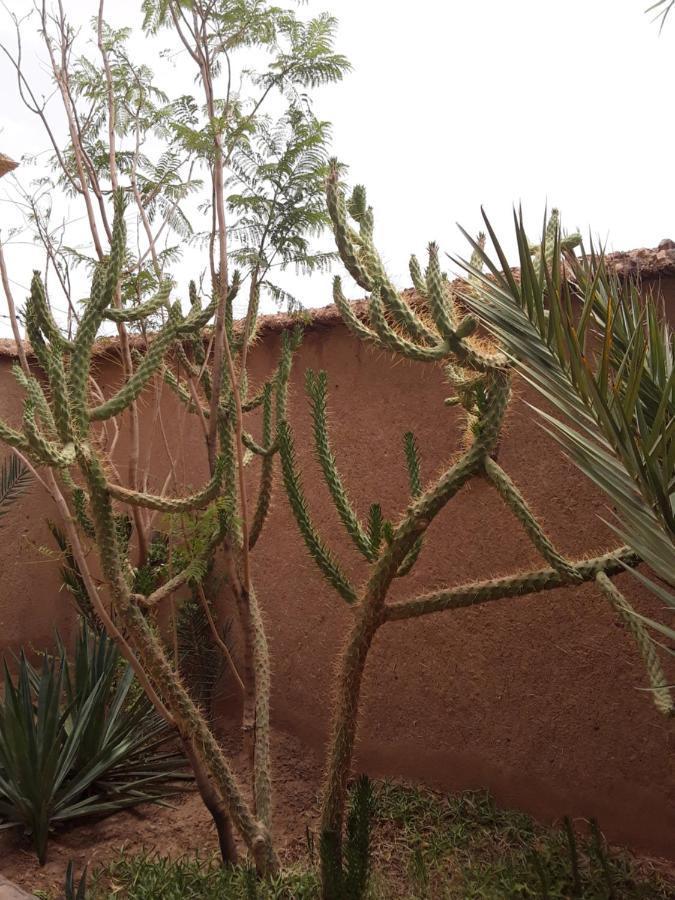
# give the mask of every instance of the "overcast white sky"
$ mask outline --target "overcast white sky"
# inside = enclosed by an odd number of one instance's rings
[[[432,238],[451,253],[465,250],[455,222],[477,231],[481,203],[506,241],[510,237],[512,204],[522,203],[536,237],[545,204],[560,206],[565,226],[599,235],[612,250],[656,245],[663,237],[675,237],[675,179],[671,162],[674,133],[675,19],[661,33],[644,10],[648,0],[418,0],[404,6],[378,0],[309,0],[309,12],[328,9],[341,20],[336,48],[347,55],[355,68],[344,82],[316,93],[316,114],[333,122],[335,153],[350,166],[350,181],[366,183],[376,215],[377,242],[390,270],[404,288],[409,253],[421,253]],[[46,144],[36,122],[19,104],[9,64],[0,59],[0,150],[15,158]],[[17,242],[7,253],[17,300],[23,300],[37,252]],[[306,306],[330,303],[330,276],[293,284]],[[108,18],[115,24],[140,22],[140,0],[108,0]],[[84,23],[97,12],[98,0],[63,0],[71,19]],[[168,74],[176,80],[175,93],[185,90],[193,72],[179,62]],[[156,46],[140,40],[136,46],[152,66],[166,37]],[[4,233],[14,221],[9,204],[0,202],[0,228]],[[36,40],[25,47],[27,62],[39,76]],[[11,43],[10,25],[0,9],[0,34]],[[16,171],[26,186],[35,173],[28,168]],[[0,182],[0,198],[8,197],[9,177]],[[13,9],[27,8],[29,0],[8,0]],[[7,320],[0,317],[0,334],[9,334]],[[195,272],[172,272],[182,282]],[[0,314],[7,313],[2,296]]]

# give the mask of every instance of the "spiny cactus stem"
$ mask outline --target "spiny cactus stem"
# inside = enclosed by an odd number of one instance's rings
[[[566,581],[573,582],[583,580],[575,566],[567,560],[557,551],[530,509],[525,499],[508,475],[491,457],[485,457],[485,473],[504,501],[521,523],[533,544],[549,564],[563,575]]]
[[[516,575],[465,584],[444,590],[432,592],[413,599],[392,604],[386,607],[386,622],[399,621],[452,609],[458,609],[504,599],[552,590],[572,583],[565,575],[553,568],[545,568]],[[624,565],[636,565],[639,560],[632,551],[625,547],[608,554],[572,563],[578,577],[576,582],[586,582],[594,580],[600,571],[610,575],[624,571]]]
[[[385,621],[386,611],[385,603],[387,592],[405,558],[441,509],[479,469],[484,449],[477,441],[477,445],[471,448],[424,494],[410,507],[407,514],[395,530],[392,542],[374,565],[361,600],[356,610],[355,618],[341,662],[338,689],[322,813],[321,831],[341,836],[348,780],[356,735],[360,691],[368,652],[378,628]]]
[[[119,485],[108,482],[107,489],[111,496],[116,499],[131,505],[162,512],[175,513],[186,512],[206,507],[218,494],[222,482],[224,471],[224,461],[221,457],[217,462],[216,469],[212,478],[202,490],[187,498],[170,498],[134,491]]]
[[[646,629],[625,597],[610,580],[606,571],[599,571],[596,576],[596,582],[602,591],[631,633],[635,641],[646,667],[655,706],[661,713],[668,717],[675,715],[675,710],[668,681],[661,665],[655,646]]]

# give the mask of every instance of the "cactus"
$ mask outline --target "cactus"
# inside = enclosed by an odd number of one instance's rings
[[[72,343],[64,339],[52,317],[41,277],[35,272],[26,309],[26,322],[34,352],[45,378],[42,383],[24,369],[14,372],[26,395],[20,430],[0,421],[0,439],[28,456],[35,465],[51,468],[68,500],[71,516],[80,533],[95,545],[115,622],[115,628],[98,595],[89,598],[116,641],[132,651],[163,714],[171,718],[195,771],[196,781],[218,827],[221,847],[234,847],[228,830],[230,819],[243,838],[260,873],[274,872],[278,864],[270,833],[272,803],[269,740],[270,665],[264,626],[253,585],[242,577],[242,532],[235,446],[235,400],[238,391],[244,414],[262,406],[262,443],[243,431],[240,438],[261,461],[260,489],[249,537],[249,549],[255,546],[265,522],[272,498],[274,460],[278,450],[274,431],[286,416],[288,383],[294,354],[303,336],[298,330],[284,334],[278,368],[253,396],[247,399],[246,350],[255,338],[259,285],[251,285],[252,311],[245,328],[238,333],[231,321],[231,306],[241,281],[236,272],[227,293],[228,331],[231,352],[238,355],[236,384],[224,376],[219,403],[211,405],[212,379],[202,331],[217,310],[217,295],[203,307],[192,284],[189,311],[184,317],[178,303],[170,304],[171,283],[164,280],[153,298],[138,307],[123,308],[112,306],[118,292],[126,250],[123,194],[114,193],[114,216],[109,256],[94,271],[90,294]],[[186,583],[198,584],[204,579],[218,547],[224,549],[229,590],[241,609],[246,641],[246,665],[254,741],[251,772],[253,804],[249,803],[205,716],[189,692],[164,645],[147,619],[147,612]],[[122,415],[157,377],[165,379],[188,410],[208,419],[215,408],[219,446],[210,481],[188,497],[160,496],[115,483],[97,434],[97,424]],[[116,510],[118,506],[193,517],[207,535],[198,552],[182,562],[183,568],[145,596],[134,591],[135,574],[129,558],[129,518]],[[103,322],[141,322],[162,308],[168,312],[164,326],[150,338],[144,354],[135,354],[134,365],[123,385],[112,396],[92,405],[89,388],[94,341]],[[174,359],[188,380],[170,370]]]
[[[367,316],[360,317],[344,296],[339,278],[334,279],[333,298],[346,326],[355,336],[389,352],[420,363],[442,363],[455,395],[448,402],[461,408],[465,419],[463,450],[436,480],[423,484],[418,444],[411,433],[405,435],[404,445],[411,497],[397,525],[383,520],[380,505],[372,504],[366,525],[362,523],[344,485],[329,438],[326,373],[307,372],[306,387],[312,414],[316,455],[338,515],[351,541],[371,565],[364,585],[358,590],[351,584],[337,556],[314,526],[297,469],[291,425],[280,420],[277,435],[287,496],[301,534],[309,552],[329,584],[354,608],[354,618],[341,659],[322,809],[321,867],[324,899],[338,895],[344,881],[342,843],[345,802],[357,726],[361,682],[370,646],[379,628],[391,622],[593,580],[607,592],[610,576],[639,561],[626,547],[589,560],[569,561],[558,551],[516,485],[496,461],[502,427],[511,394],[510,361],[499,347],[476,337],[476,319],[463,313],[441,271],[437,244],[429,244],[426,272],[414,256],[409,265],[416,296],[413,300],[394,289],[373,242],[374,216],[362,187],[356,188],[348,202],[339,183],[338,166],[333,164],[327,182],[327,202],[339,255],[356,282],[370,293]],[[386,599],[393,580],[405,576],[415,565],[426,531],[433,520],[463,486],[477,477],[486,480],[495,490],[550,567],[447,589],[390,604]],[[538,254],[545,257],[562,248],[548,235]],[[665,691],[662,673],[654,671],[655,690]],[[481,256],[477,251],[472,261],[478,269]],[[475,283],[473,275],[464,288],[470,291]],[[481,249],[485,239],[482,234],[475,245]]]

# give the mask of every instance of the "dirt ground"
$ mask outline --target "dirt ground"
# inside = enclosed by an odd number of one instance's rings
[[[78,874],[87,864],[92,871],[98,865],[117,856],[121,848],[132,854],[144,850],[168,856],[178,856],[198,852],[202,858],[219,851],[214,825],[195,790],[172,801],[172,808],[146,805],[99,820],[59,829],[50,840],[46,865],[40,867],[29,841],[16,830],[0,832],[0,873],[25,890],[52,892],[56,897],[62,891],[68,862],[72,860]],[[276,814],[274,826],[282,859],[297,856],[299,845],[305,847],[307,827],[313,828],[318,815],[318,788],[322,764],[312,752],[286,733],[278,732],[272,737]],[[230,741],[235,767],[243,776],[245,765],[241,750]]]

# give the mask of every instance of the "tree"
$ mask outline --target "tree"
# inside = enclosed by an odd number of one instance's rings
[[[300,331],[285,334],[277,370],[254,394],[249,391],[246,357],[255,338],[261,292],[284,297],[273,278],[274,268],[294,265],[306,270],[326,264],[327,256],[314,250],[312,240],[328,220],[321,199],[329,128],[313,115],[309,89],[341,78],[349,64],[333,50],[335,19],[325,14],[304,21],[293,12],[259,0],[144,0],[144,34],[151,36],[163,29],[194,64],[199,94],[171,97],[155,83],[151,69],[128,53],[129,30],[108,28],[101,0],[94,25],[98,58],[76,55],[78,34],[68,21],[61,0],[51,10],[44,0],[27,17],[37,19],[68,140],[60,144],[49,105],[31,85],[23,68],[22,30],[27,21],[14,16],[15,49],[3,45],[24,103],[43,125],[52,149],[52,173],[21,199],[45,254],[45,278],[36,271],[23,316],[31,348],[49,384],[46,392],[23,357],[15,373],[26,392],[22,428],[0,424],[0,438],[36,468],[59,509],[66,536],[95,611],[130,662],[159,712],[175,726],[217,827],[224,861],[236,859],[230,819],[248,846],[261,873],[273,872],[278,864],[271,837],[271,778],[269,768],[269,668],[264,624],[254,589],[250,557],[269,509],[275,448],[272,438],[275,421],[285,418],[288,378]],[[190,584],[219,645],[225,650],[205,581],[217,548],[224,552],[227,591],[239,609],[244,635],[244,727],[250,751],[254,802],[250,807],[202,711],[179,674],[176,649],[163,643],[152,626],[152,610],[165,600],[173,609],[175,590]],[[167,496],[168,482],[154,494],[145,487],[153,481],[150,452],[142,453],[137,402],[142,391],[154,390],[154,417],[161,417],[162,384],[169,384],[203,432],[211,478],[205,488],[186,498]],[[209,253],[205,303],[192,282],[187,313],[171,301],[171,270],[180,257],[179,241],[201,240]],[[125,379],[121,389],[107,398],[96,383],[91,366],[93,343],[106,321],[117,329]],[[151,525],[157,512],[177,516],[182,523],[172,556],[182,564],[177,572],[164,570],[157,584],[147,585]],[[66,240],[67,227],[52,224],[49,196],[59,189],[82,204],[94,254],[73,251]],[[125,479],[109,453],[122,413],[129,423],[131,452]],[[91,285],[81,310],[72,294],[70,272],[73,263],[89,268]],[[251,456],[261,461],[260,492],[254,507],[249,501],[245,470]],[[186,208],[192,196],[201,196],[201,212],[210,214],[210,228],[196,234]],[[246,414],[262,409],[263,444],[255,442],[244,426]],[[101,591],[92,578],[86,548],[91,541],[106,581]],[[69,306],[65,334],[51,310],[59,290]],[[248,296],[243,324],[234,325],[233,302],[244,288]],[[19,328],[4,257],[0,257],[10,313]],[[133,215],[137,232],[136,251],[129,249],[126,225]],[[132,351],[131,327],[145,337],[145,352]]]

